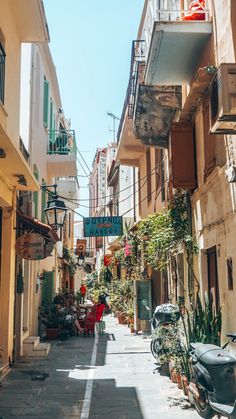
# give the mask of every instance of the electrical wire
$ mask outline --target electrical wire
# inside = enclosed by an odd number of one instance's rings
[[[158,169],[157,168],[156,166],[146,177],[146,179],[140,187],[134,192],[125,198],[116,202],[119,204],[126,201],[127,200],[135,194],[139,192],[144,186],[147,182],[150,177],[155,173],[154,170]],[[89,206],[81,204],[80,203],[80,199],[69,199],[63,196],[60,196],[61,199],[64,199],[69,201],[70,202],[76,204],[74,203],[78,202],[79,206],[88,209],[95,209],[99,206]],[[105,199],[103,197],[99,199]]]
[[[152,172],[156,171],[158,167],[161,163],[158,164],[158,165],[154,167],[150,173],[146,175],[142,178],[138,180],[132,184],[123,189],[120,190],[120,191],[113,193],[115,194],[107,195],[103,196],[102,199],[107,199],[112,198],[117,195],[118,195],[122,192],[127,190],[139,183],[143,180],[150,176],[150,174],[154,174]],[[86,198],[82,199],[79,199],[79,202],[88,201],[97,201],[97,198]],[[77,201],[78,201],[78,199],[74,198],[76,199],[71,199]],[[163,159],[164,161],[164,158]]]
[[[140,201],[134,206],[128,210],[124,212],[121,216],[123,216],[127,214],[127,213],[131,211],[138,206],[147,199],[154,193],[156,192],[156,189],[149,194],[143,199]],[[162,191],[162,190],[164,187],[166,182],[170,180],[168,178],[163,182],[165,183],[161,186],[156,198],[159,196]]]
[[[85,170],[82,164],[76,156],[76,159],[78,162],[83,171],[88,179],[89,179],[89,176]]]
[[[83,161],[89,172],[90,175],[91,173],[91,171],[83,156],[79,150],[76,144],[76,149]]]

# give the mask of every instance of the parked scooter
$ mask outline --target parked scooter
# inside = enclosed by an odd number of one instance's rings
[[[151,352],[155,359],[162,365],[165,357],[172,349],[172,341],[175,336],[177,332],[176,327],[178,321],[180,317],[180,313],[178,305],[168,304],[163,304],[156,307],[151,321],[152,329],[152,338],[151,342],[150,347]]]
[[[195,407],[201,417],[208,419],[212,418],[216,415],[220,418],[221,416],[225,416],[229,418],[236,418],[236,359],[225,350],[215,345],[199,343],[193,343],[190,345],[191,353],[190,361],[191,373],[191,377],[189,387],[189,397],[191,402]],[[226,335],[231,338],[234,343],[236,343],[236,333]]]

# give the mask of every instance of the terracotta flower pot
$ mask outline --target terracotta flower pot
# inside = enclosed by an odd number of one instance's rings
[[[46,328],[46,335],[47,339],[52,340],[52,339],[56,339],[58,337],[59,333],[59,328]]]
[[[119,313],[117,316],[119,324],[127,324],[127,320],[125,315]]]
[[[181,379],[183,391],[185,396],[188,396],[188,386],[189,384],[188,379],[185,375],[181,375]]]
[[[176,375],[177,385],[179,389],[183,389],[182,388],[181,374],[180,373],[176,373]]]
[[[177,374],[175,369],[172,369],[170,377],[172,382],[175,383],[177,383]]]

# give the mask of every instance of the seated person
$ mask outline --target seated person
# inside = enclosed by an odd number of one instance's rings
[[[98,303],[93,305],[91,309],[89,310],[87,315],[85,319],[79,322],[83,324],[85,331],[85,332],[90,333],[88,332],[94,333],[94,331],[95,323],[100,321],[103,315],[104,309],[105,311],[105,306],[104,301],[102,296],[99,296],[98,301]]]

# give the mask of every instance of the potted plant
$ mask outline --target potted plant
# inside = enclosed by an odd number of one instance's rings
[[[40,315],[41,315],[42,322],[46,327],[46,335],[47,339],[55,339],[58,337],[60,328],[63,322],[63,317],[64,317],[62,312],[56,304],[52,304],[52,305],[42,308],[41,311]]]

